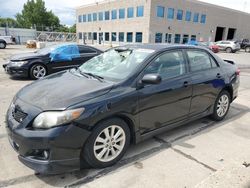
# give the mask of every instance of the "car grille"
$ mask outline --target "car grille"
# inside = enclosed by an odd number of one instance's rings
[[[15,120],[20,123],[26,118],[27,114],[23,112],[20,108],[21,107],[15,106],[12,108],[12,115]]]

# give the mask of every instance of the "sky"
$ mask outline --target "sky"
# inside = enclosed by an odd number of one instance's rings
[[[59,18],[62,24],[68,25],[69,26],[74,24],[76,20],[75,11],[75,7],[87,4],[103,1],[104,0],[43,0],[45,1],[45,5],[48,10],[52,10]],[[21,12],[23,5],[27,0],[0,0],[0,17],[10,17],[14,18],[16,14],[16,13]],[[250,13],[250,0],[199,0],[209,3],[224,6],[230,8],[231,8]]]

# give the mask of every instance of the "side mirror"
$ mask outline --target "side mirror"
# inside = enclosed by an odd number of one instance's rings
[[[160,75],[156,74],[148,74],[144,75],[144,76],[141,81],[143,84],[157,84],[161,83],[162,79]]]

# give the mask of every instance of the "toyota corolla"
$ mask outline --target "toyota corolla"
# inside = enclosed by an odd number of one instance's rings
[[[94,168],[103,168],[114,164],[120,160],[130,145],[137,143],[156,134],[205,116],[210,116],[217,121],[222,120],[227,114],[231,103],[237,97],[239,84],[239,70],[234,62],[222,60],[207,49],[193,46],[157,45],[129,45],[111,49],[91,59],[79,67],[53,74],[34,82],[20,90],[14,98],[8,110],[6,117],[8,137],[13,148],[18,152],[20,161],[37,172],[51,174],[75,170],[80,168],[80,164],[85,163]]]

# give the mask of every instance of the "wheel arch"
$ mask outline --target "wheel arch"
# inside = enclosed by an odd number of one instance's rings
[[[45,65],[47,64],[45,64],[40,61],[35,60],[31,62],[28,70],[29,76],[30,78],[31,74],[30,76],[31,72],[31,70],[34,65],[43,65],[45,67],[46,71],[46,75],[48,75],[48,67]]]
[[[222,91],[226,91],[229,92],[230,96],[230,102],[232,102],[233,98],[233,87],[230,85],[226,85],[222,90]]]
[[[115,118],[123,120],[128,126],[128,127],[130,131],[130,143],[136,143],[135,124],[131,118],[127,115],[123,114],[115,114],[110,116],[109,116],[101,120],[97,121],[91,129],[93,130],[97,125],[104,121],[108,121],[107,120]]]

